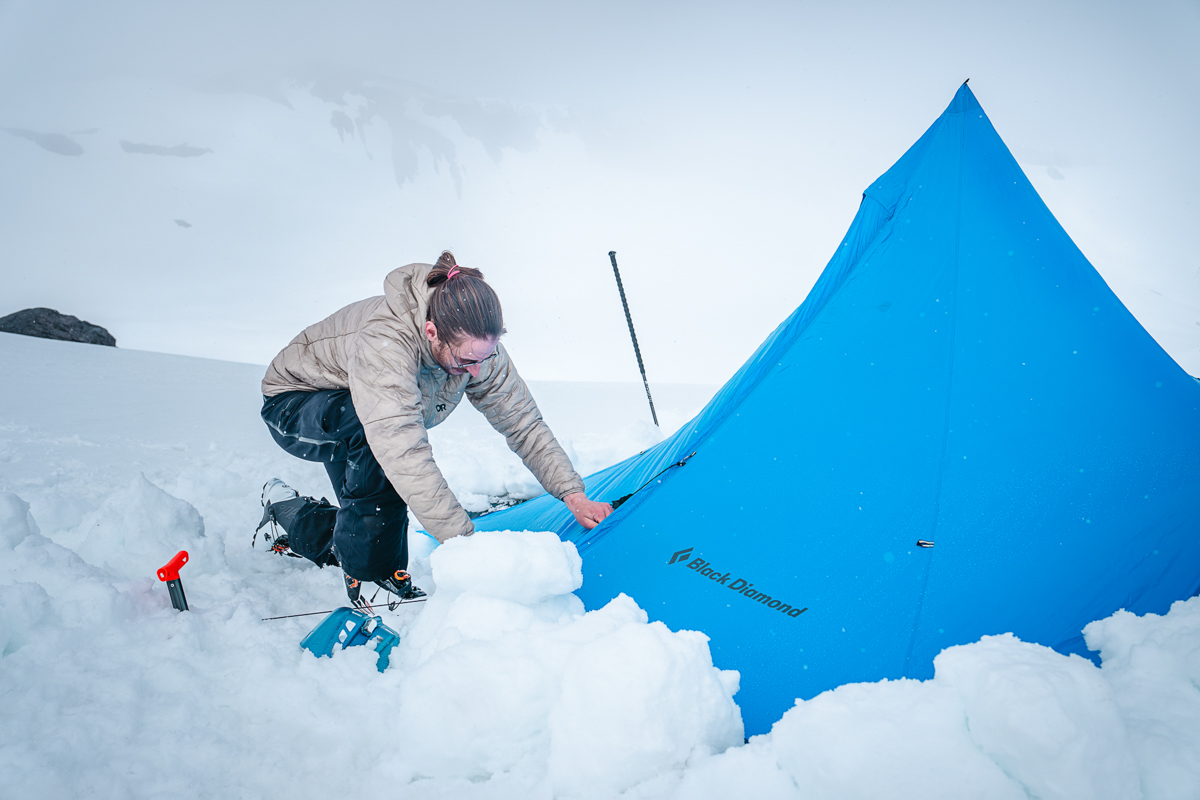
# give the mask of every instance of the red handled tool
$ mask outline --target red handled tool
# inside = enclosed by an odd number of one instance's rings
[[[188,611],[188,606],[179,575],[180,568],[187,563],[189,557],[187,551],[181,550],[164,566],[157,571],[159,579],[167,583],[173,607],[180,611]]]

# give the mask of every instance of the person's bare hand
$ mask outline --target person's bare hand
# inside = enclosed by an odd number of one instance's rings
[[[604,519],[614,511],[610,504],[592,501],[581,491],[564,496],[563,500],[579,524],[589,530],[595,527]]]

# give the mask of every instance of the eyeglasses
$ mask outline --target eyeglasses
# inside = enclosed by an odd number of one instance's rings
[[[497,357],[499,350],[498,343],[491,355],[479,360],[464,362],[460,362],[454,353],[452,348],[447,347],[451,359],[454,363],[455,368],[463,369],[478,366]]]

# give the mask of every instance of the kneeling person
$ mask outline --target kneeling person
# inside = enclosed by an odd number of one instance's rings
[[[458,266],[448,250],[432,265],[416,263],[393,270],[384,281],[385,294],[353,303],[303,331],[274,358],[262,382],[263,417],[275,441],[291,455],[324,464],[339,506],[301,497],[277,480],[264,487],[264,524],[271,519],[287,532],[272,549],[301,556],[321,565],[340,565],[345,574],[348,593],[357,606],[360,583],[369,580],[404,598],[416,592],[408,576],[407,509],[439,541],[474,532],[472,522],[450,490],[432,456],[426,430],[444,421],[465,395],[507,441],[545,489],[564,501],[582,526],[591,529],[612,512],[611,505],[587,499],[581,479],[543,419],[530,392],[499,341],[505,331],[499,299],[478,270]]]

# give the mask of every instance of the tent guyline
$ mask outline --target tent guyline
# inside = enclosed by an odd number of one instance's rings
[[[635,490],[614,500],[611,504],[614,510],[615,510],[659,477],[671,469],[684,466],[689,459],[696,455],[695,450],[692,453],[677,462],[670,464],[649,479]]]
[[[634,328],[618,268],[615,251],[608,251],[630,333],[638,365],[643,381],[654,424],[659,426],[648,383]]]

